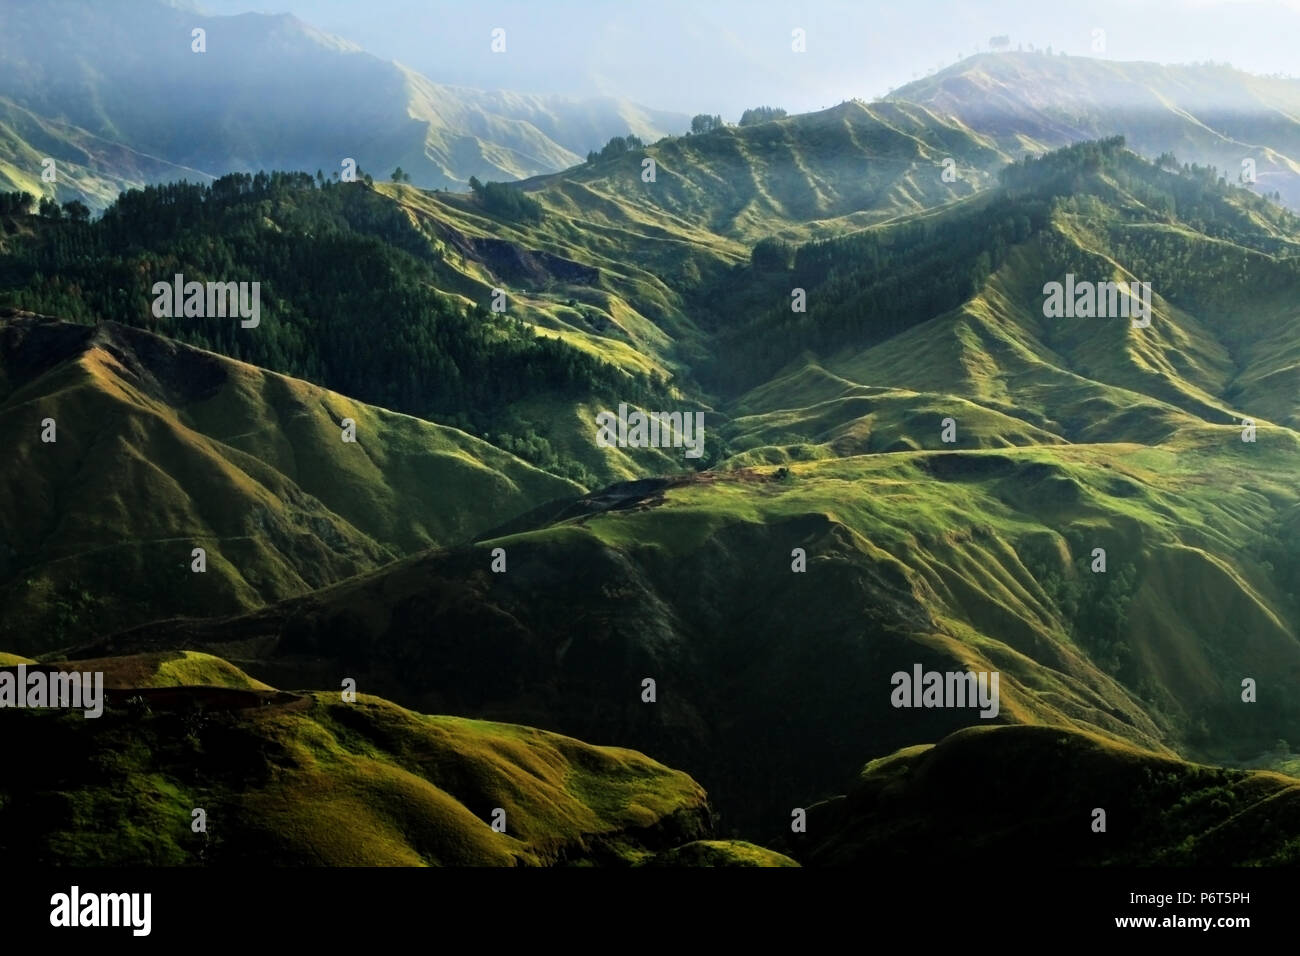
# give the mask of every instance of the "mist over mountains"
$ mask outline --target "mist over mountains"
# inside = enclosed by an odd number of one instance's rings
[[[337,172],[344,157],[353,157],[363,170],[385,180],[399,164],[419,187],[464,188],[469,178],[514,179],[571,166],[613,136],[631,132],[649,141],[686,128],[689,118],[611,99],[576,100],[564,97],[475,90],[435,84],[406,67],[377,58],[290,15],[203,16],[193,10],[151,2],[101,4],[90,1],[52,4],[20,0],[0,10],[0,57],[7,64],[0,97],[49,121],[78,129],[35,138],[46,154],[94,173],[96,156],[78,140],[88,134],[209,177],[229,172],[280,169]],[[112,162],[123,183],[137,184],[176,177],[146,168],[138,172]],[[193,29],[206,30],[206,53],[192,52]],[[8,174],[14,186],[30,183]],[[24,166],[6,155],[6,165]]]
[[[1260,191],[1278,192],[1292,208],[1300,204],[1300,127],[1294,122],[1300,108],[1300,79],[1255,76],[1224,64],[1178,65],[1109,61],[1041,53],[983,54],[896,90],[888,98],[921,104],[941,114],[954,116],[971,129],[992,139],[1007,151],[1055,149],[1079,140],[1123,134],[1130,148],[1152,159],[1169,152],[1183,161],[1216,167],[1233,182],[1254,181]],[[1251,164],[1248,176],[1242,177],[1247,159]]]
[[[615,136],[631,134],[646,142],[687,132],[690,117],[620,100],[485,90],[435,83],[404,65],[384,60],[286,13],[209,16],[186,4],[15,0],[0,12],[0,57],[11,66],[0,79],[0,187],[41,190],[31,162],[49,156],[65,165],[61,201],[79,197],[97,209],[123,186],[264,169],[338,170],[346,157],[380,180],[400,166],[420,188],[464,189],[471,175],[485,181],[519,179],[572,167]],[[927,110],[940,122],[958,122],[1001,158],[1116,134],[1125,135],[1131,147],[1151,158],[1170,151],[1186,162],[1217,166],[1236,182],[1245,159],[1253,160],[1258,188],[1297,203],[1300,80],[1255,77],[1223,65],[1164,66],[1037,53],[984,53],[893,91],[887,99]],[[193,53],[191,32],[204,29],[206,53]]]

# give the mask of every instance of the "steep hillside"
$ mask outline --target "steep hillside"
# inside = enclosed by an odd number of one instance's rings
[[[328,584],[419,549],[466,541],[503,518],[579,489],[463,432],[379,409],[295,380],[113,323],[88,328],[29,316],[0,318],[0,431],[9,455],[1,497],[0,594],[6,609],[0,627],[6,647],[52,649],[95,633],[163,616],[227,614]],[[206,549],[206,572],[192,572],[194,547]],[[343,419],[355,423],[356,442],[343,442]]]
[[[986,139],[926,109],[907,104],[850,102],[828,110],[742,127],[725,127],[705,134],[668,138],[652,145],[592,161],[560,176],[541,177],[522,184],[555,210],[595,218],[605,224],[633,223],[651,215],[666,220],[669,228],[699,227],[749,245],[774,233],[796,236],[826,235],[904,213],[918,211],[973,192],[991,182],[991,173],[1009,158]],[[643,180],[646,158],[655,160],[655,181]],[[945,176],[945,159],[954,161],[952,176]]]
[[[336,184],[299,173],[224,176],[210,186],[175,184],[126,194],[97,221],[88,224],[24,216],[8,255],[0,255],[0,304],[86,322],[109,319],[144,328],[319,384],[369,403],[463,427],[538,465],[590,486],[615,480],[640,469],[682,469],[682,459],[651,449],[591,451],[595,413],[572,416],[578,405],[615,410],[622,401],[649,408],[702,407],[669,387],[662,365],[649,358],[637,361],[625,337],[611,328],[603,350],[554,333],[534,303],[541,294],[556,311],[571,286],[600,282],[598,269],[504,239],[478,241],[452,227],[443,228],[362,183]],[[189,281],[243,282],[258,288],[258,315],[242,320],[198,302],[197,315],[158,309],[157,282],[174,283],[177,274]],[[654,328],[641,318],[634,327],[648,335]],[[609,308],[627,317],[631,312],[610,301]],[[581,443],[588,454],[567,453]],[[712,447],[703,464],[719,457]]]
[[[103,321],[98,329],[19,322],[2,342],[8,390],[0,422],[21,466],[11,469],[7,648],[31,656],[151,654],[213,654],[271,686],[337,687],[344,677],[407,708],[522,724],[641,751],[691,774],[713,795],[725,835],[761,840],[788,827],[790,810],[837,793],[862,762],[989,724],[1047,727],[1095,741],[1097,773],[1129,753],[1282,769],[1300,705],[1286,692],[1300,675],[1300,434],[1299,222],[1286,210],[1199,167],[1147,163],[1114,138],[993,169],[1010,151],[994,137],[903,102],[845,105],[816,115],[663,141],[516,186],[480,185],[467,196],[275,174],[127,194],[93,225],[25,219],[0,262],[0,295],[15,305],[138,325],[330,386],[333,393]],[[149,312],[151,282],[175,273],[263,282],[265,313],[255,331],[227,318],[158,319]],[[705,412],[708,453],[692,463],[673,449],[598,447],[594,416],[619,404]],[[891,677],[915,669],[998,673],[996,714],[970,707],[898,708]],[[1149,317],[1051,315],[1044,305],[1052,282],[1150,283]],[[746,846],[712,847],[703,832],[652,848],[658,861],[771,862]],[[1139,849],[1182,862],[1181,789],[1159,797],[1171,827]],[[208,578],[226,591],[196,601],[187,561],[195,536],[211,538]],[[1245,779],[1169,763],[1193,792]],[[473,429],[480,439],[358,404],[364,400]],[[1286,840],[1268,839],[1243,860],[1289,859]],[[230,673],[198,655],[175,664],[229,681]],[[46,405],[58,420],[59,444],[38,441]],[[163,542],[185,586],[156,574]],[[340,442],[342,417],[358,421],[358,444]],[[851,822],[836,817],[845,853],[856,844]],[[488,307],[496,289],[508,293],[505,315]],[[942,179],[947,154],[966,178]]]

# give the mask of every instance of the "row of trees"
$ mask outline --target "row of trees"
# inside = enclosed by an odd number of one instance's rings
[[[615,136],[599,151],[589,151],[586,158],[588,164],[617,157],[631,151],[644,148],[644,142],[638,137],[630,133],[625,136]],[[784,109],[766,106],[762,106],[744,110],[739,123],[740,126],[749,126],[784,118],[787,114]],[[717,130],[726,129],[727,125],[720,114],[697,114],[692,118],[690,128],[687,135],[703,135]]]
[[[755,125],[780,119],[788,115],[784,109],[767,106],[761,106],[747,109],[742,114],[738,125],[742,127]],[[704,134],[725,128],[726,124],[720,115],[698,114],[692,118],[690,134]]]
[[[65,218],[74,223],[84,223],[89,221],[91,212],[88,206],[79,200],[71,200],[60,205],[54,198],[42,197],[37,205],[37,214],[43,218],[57,220]],[[0,193],[0,215],[15,216],[31,214],[32,206],[37,203],[36,198],[30,194],[22,191]]]
[[[693,117],[691,122],[690,133],[696,135],[709,133],[715,130],[724,128],[725,124],[720,115],[697,114]]]
[[[762,106],[751,109],[747,109],[743,112],[739,122],[741,127],[773,121],[786,117],[787,113],[784,109],[766,106]]]
[[[20,191],[0,192],[0,215],[10,216],[30,214],[31,208],[36,199],[29,193]]]
[[[617,158],[631,151],[643,149],[646,144],[638,137],[630,133],[625,136],[613,136],[599,152],[591,151],[587,154],[586,161],[589,165],[599,160],[607,160]]]

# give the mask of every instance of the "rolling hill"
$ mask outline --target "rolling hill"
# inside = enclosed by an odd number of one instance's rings
[[[563,299],[636,302],[648,313],[660,288],[664,309],[652,324],[621,314],[640,339],[621,338],[663,400],[702,404],[721,439],[710,468],[698,474],[648,448],[518,511],[379,569],[380,557],[315,584],[216,609],[207,620],[121,621],[81,647],[90,656],[187,648],[217,653],[271,684],[334,685],[344,672],[403,706],[523,723],[602,742],[627,743],[692,774],[708,787],[734,836],[759,837],[793,805],[832,793],[860,762],[985,721],[971,711],[899,715],[890,703],[888,676],[913,664],[1003,673],[1001,722],[1077,728],[1152,750],[1241,764],[1264,760],[1297,716],[1278,686],[1300,672],[1300,564],[1289,535],[1299,520],[1295,392],[1279,387],[1297,375],[1295,268],[1300,231],[1292,214],[1199,168],[1157,167],[1108,139],[1009,166],[996,187],[834,237],[791,242],[779,255],[739,257],[734,217],[615,195],[636,178],[633,155],[520,187],[539,206],[488,207],[491,199],[275,181],[228,198],[235,180],[183,199],[222,231],[321,255],[321,234],[403,250],[387,267],[429,280],[445,315],[477,333],[489,316],[448,306],[508,277],[530,289],[525,322],[543,335]],[[592,461],[594,410],[634,382],[631,359],[594,366],[584,393],[528,382],[508,408],[528,426],[545,422],[559,468]],[[283,280],[275,294],[292,303],[263,323],[302,368],[344,368],[354,383],[366,357],[348,310]],[[195,271],[189,238],[154,224],[149,203],[128,200],[90,227],[35,222],[8,265],[69,257],[88,234],[111,259],[124,222],[163,256],[176,244]],[[1150,321],[1046,318],[1043,287],[1069,274],[1152,284]],[[104,305],[130,317],[133,306],[93,281],[97,266],[72,265],[56,292],[88,316]],[[649,281],[654,245],[713,264],[689,282]],[[697,165],[727,131],[669,143]],[[215,331],[213,344],[273,356],[267,340]],[[805,138],[825,116],[737,130],[743,143],[770,126]],[[609,360],[622,328],[592,329],[586,345]],[[573,184],[599,175],[620,177],[602,198]],[[806,316],[779,304],[797,284],[810,296]],[[31,281],[20,302],[51,301],[48,285]],[[45,638],[11,647],[44,654],[59,646]],[[322,337],[286,336],[291,327],[341,330]],[[438,396],[453,415],[472,391]],[[1241,700],[1246,677],[1262,688],[1257,704]],[[660,686],[653,705],[639,698],[644,678]],[[278,230],[245,219],[269,207]],[[312,493],[327,503],[334,464]],[[599,489],[616,467],[633,481]],[[877,122],[853,103],[839,117]],[[493,548],[504,548],[508,569],[493,570]],[[577,195],[589,212],[560,212]],[[750,205],[773,222],[778,205]]]
[[[317,588],[430,546],[465,542],[509,514],[579,490],[577,485],[546,473],[462,431],[375,408],[296,380],[114,323],[84,326],[12,314],[0,320],[0,427],[8,448],[0,554],[0,589],[6,609],[0,629],[11,648],[50,650],[103,631],[164,616],[225,614]],[[206,572],[193,573],[193,548],[206,549]],[[356,442],[343,442],[343,419],[355,422]],[[43,441],[48,419],[54,422],[53,442]]]
[[[902,453],[792,464],[784,471],[743,471],[642,483],[621,496],[607,492],[560,513],[534,514],[484,536],[472,547],[419,556],[315,594],[234,619],[156,623],[82,649],[94,655],[184,647],[219,653],[271,683],[302,673],[322,685],[344,671],[405,705],[528,723],[598,740],[622,740],[690,772],[708,787],[727,824],[744,836],[847,776],[855,762],[986,720],[967,709],[900,713],[891,706],[889,676],[920,661],[928,668],[1000,671],[1002,703],[997,721],[1083,727],[1149,747],[1251,760],[1286,735],[1296,716],[1283,688],[1300,672],[1294,564],[1285,530],[1300,514],[1291,481],[1300,447],[1293,435],[1254,455],[1227,429],[1208,429],[1161,450],[1135,445]],[[1240,700],[1243,676],[1269,688],[1253,706]],[[639,696],[645,677],[657,681],[658,701],[646,704]],[[1097,546],[1108,553],[1105,574],[1091,571]],[[491,571],[494,548],[505,551],[506,571]],[[807,572],[794,572],[795,547],[806,553]],[[1253,489],[1226,498],[1222,486]]]
[[[44,755],[57,751],[66,759],[57,775],[8,775],[0,785],[0,852],[43,865],[85,866],[412,865],[459,866],[795,865],[782,855],[745,844],[713,841],[706,795],[690,778],[626,749],[597,747],[525,727],[413,713],[366,694],[346,703],[337,692],[281,692],[249,679],[221,660],[193,655],[172,655],[63,663],[64,669],[105,670],[108,704],[100,718],[27,710],[0,713],[14,757],[49,767]],[[203,810],[203,829],[196,821],[195,808]]]
[[[575,292],[589,301],[601,295],[601,269],[525,244],[527,237],[480,239],[452,224],[436,228],[430,218],[362,183],[336,184],[302,174],[226,175],[209,186],[175,184],[128,193],[93,223],[59,222],[32,215],[8,216],[9,254],[0,256],[0,304],[86,322],[108,319],[140,327],[323,385],[373,404],[463,427],[539,465],[588,486],[629,476],[639,469],[686,466],[656,449],[594,449],[590,439],[595,414],[578,408],[616,408],[621,401],[662,408],[685,397],[667,384],[666,363],[639,357],[629,336],[588,309],[589,321],[603,332],[581,342],[549,328],[547,309],[579,317]],[[257,282],[260,302],[256,327],[218,315],[155,316],[155,282],[172,282],[178,273],[196,280]],[[609,298],[606,304],[641,336],[668,337]]]
[[[527,180],[520,186],[559,212],[589,216],[594,212],[608,223],[633,222],[653,214],[679,229],[700,228],[749,245],[774,233],[805,237],[840,232],[904,213],[916,212],[971,193],[992,182],[992,173],[1010,158],[986,139],[932,111],[911,104],[867,103],[855,100],[827,110],[741,127],[726,127],[703,134],[673,137],[621,155],[601,158],[564,173]],[[654,182],[641,179],[645,158],[656,161]],[[954,160],[954,179],[945,178],[945,159]]]

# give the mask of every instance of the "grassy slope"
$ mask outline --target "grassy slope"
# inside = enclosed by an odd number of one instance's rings
[[[548,213],[540,224],[507,223],[489,216],[465,197],[383,184],[376,188],[400,202],[443,254],[438,287],[469,302],[489,305],[495,287],[508,292],[510,313],[520,315],[543,331],[624,368],[669,373],[680,366],[677,339],[687,348],[700,334],[685,314],[677,278],[714,274],[722,265],[739,260],[748,250],[698,228],[677,231],[652,216],[633,216],[630,206],[621,207],[627,217],[605,217],[596,201],[573,207],[547,194]],[[540,252],[559,258],[583,271],[594,270],[594,279],[570,280],[564,269],[539,263],[530,269],[520,264],[521,255]]]
[[[1287,478],[1297,467],[1297,354],[1292,268],[1297,239],[1230,195],[1220,205],[1225,221],[1249,227],[1231,243],[1164,218],[1103,176],[1090,187],[1106,206],[1055,215],[1047,233],[1024,245],[962,307],[865,351],[806,357],[723,410],[735,416],[723,428],[737,454],[726,467],[797,462],[787,488],[740,479],[690,484],[654,503],[490,543],[525,550],[525,572],[475,586],[469,602],[436,600],[422,607],[454,626],[477,619],[476,600],[511,620],[500,640],[552,647],[571,661],[545,674],[560,687],[608,697],[598,714],[575,714],[545,692],[491,688],[466,705],[622,735],[701,774],[728,812],[738,791],[773,809],[793,797],[772,786],[770,778],[793,775],[814,793],[846,748],[803,743],[827,724],[870,734],[879,754],[911,741],[859,698],[862,681],[883,681],[893,665],[831,638],[844,608],[869,607],[868,639],[905,635],[901,657],[995,667],[1003,671],[1004,719],[1081,726],[1149,746],[1165,745],[1238,763],[1253,763],[1294,720],[1275,683],[1300,672],[1300,620],[1293,587],[1271,561],[1299,512]],[[779,202],[676,181],[662,194],[634,180],[631,156],[611,173],[598,164],[535,193],[547,203],[559,192],[628,222],[660,209],[683,236],[698,225],[744,237],[748,214],[773,227],[787,211]],[[1150,279],[1155,285],[1153,328],[1135,331],[1122,321],[1049,322],[1041,317],[1042,285],[1068,271],[1097,278]],[[1131,565],[1136,583],[1113,634],[1128,656],[1118,662],[1087,622],[1072,621],[1052,578],[1076,578],[1093,545],[1107,548],[1113,572]],[[830,592],[795,596],[788,587],[788,548],[776,544],[788,524],[835,542],[825,559],[874,568],[874,581],[834,579]],[[624,702],[624,686],[588,658],[597,652],[625,676],[668,672],[676,690],[649,727]],[[619,652],[597,651],[550,622],[559,609],[537,593],[557,586],[588,628],[618,641]],[[706,185],[744,149],[722,137],[686,165],[686,176]],[[862,679],[826,687],[816,664],[775,648],[789,634]],[[959,422],[958,449],[1018,448],[995,454],[913,455],[912,449],[942,450],[939,421],[950,414]],[[582,594],[530,571],[534,563],[575,563],[584,570]],[[755,718],[767,693],[777,702],[830,694],[833,705],[801,704],[799,713]],[[1270,701],[1257,709],[1239,702],[1240,678],[1270,674]],[[746,769],[734,750],[741,739],[766,741],[762,772]],[[1261,444],[1243,444],[1236,422],[1245,414],[1261,423]],[[933,739],[948,729],[910,714],[912,739]],[[402,642],[400,625],[392,621],[370,640]],[[833,618],[809,625],[797,601]],[[768,599],[761,614],[747,609],[754,592]],[[784,752],[802,746],[811,752],[802,765]],[[939,215],[963,215],[979,206],[957,204]],[[904,453],[872,459],[837,460],[880,451]],[[1165,259],[1147,262],[1144,254],[1158,245]],[[458,659],[454,644],[431,660]],[[762,497],[776,489],[784,508]]]
[[[603,210],[611,221],[660,216],[688,231],[695,224],[748,246],[773,233],[793,239],[840,233],[850,228],[927,208],[970,193],[990,181],[989,173],[1007,158],[987,140],[939,115],[915,106],[851,101],[831,109],[747,127],[731,127],[698,136],[668,138],[645,149],[567,172],[562,179],[542,176],[528,184],[544,202],[560,202],[553,193],[603,199]],[[961,174],[955,182],[943,182],[942,161],[954,157]],[[643,155],[656,159],[656,181],[650,184],[641,179]]]
[[[1007,158],[978,136],[921,108],[851,102],[819,113],[694,137],[669,137],[642,150],[527,181],[523,187],[546,211],[542,223],[513,223],[488,216],[463,196],[385,184],[377,187],[402,202],[435,242],[450,252],[440,287],[476,302],[486,302],[495,286],[508,289],[525,318],[541,328],[623,367],[671,371],[687,367],[705,341],[682,294],[747,257],[754,242],[776,233],[794,239],[826,235],[939,205],[990,183],[990,170]],[[541,251],[598,271],[595,282],[569,282],[544,273],[513,275],[514,256],[481,247],[483,239],[499,239],[521,250]],[[950,156],[961,165],[962,178],[952,184],[942,181],[942,160]],[[653,184],[641,181],[641,159],[654,157],[659,171]]]
[[[1280,221],[1263,220],[1244,195],[1233,191],[1216,200],[1218,217],[1241,227],[1237,241],[1212,238],[1139,202],[1103,174],[1087,185],[1097,199],[1086,212],[1056,212],[1047,230],[1011,250],[1006,262],[962,305],[866,349],[850,347],[795,358],[778,376],[723,406],[735,415],[725,432],[744,463],[940,445],[938,421],[947,414],[956,418],[963,441],[985,446],[1065,441],[1160,443],[1181,428],[1237,422],[1246,417],[1296,428],[1300,421],[1300,340],[1295,333],[1300,313],[1294,294],[1300,239]],[[1069,272],[1081,280],[1147,281],[1153,285],[1151,328],[1135,329],[1124,319],[1049,319],[1042,317],[1043,286]],[[967,204],[935,215],[957,223],[980,212]],[[1150,169],[1145,174],[1157,189],[1171,189],[1174,178]],[[837,307],[811,289],[811,313]]]
[[[1296,717],[1276,685],[1300,672],[1296,601],[1260,546],[1296,521],[1296,422],[1294,309],[1284,260],[1294,240],[1231,246],[1234,260],[1199,285],[1157,287],[1152,330],[1094,322],[1051,326],[1041,318],[1041,282],[1074,271],[1137,276],[1133,252],[1160,240],[1195,258],[1225,244],[1151,218],[1111,191],[1124,216],[1058,215],[1047,238],[1023,245],[964,305],[873,348],[803,359],[735,404],[728,435],[741,450],[729,474],[681,484],[621,509],[518,530],[469,550],[417,558],[264,612],[214,624],[168,624],[118,639],[121,647],[193,643],[227,652],[270,681],[305,672],[332,681],[343,667],[405,704],[504,717],[637,746],[694,772],[716,795],[732,823],[765,829],[777,813],[835,785],[869,740],[872,756],[954,731],[972,715],[890,710],[887,675],[912,663],[1001,670],[1004,719],[1076,728],[1152,748],[1200,749],[1245,762],[1269,746]],[[551,214],[540,227],[503,226],[461,199],[391,189],[437,241],[467,252],[446,267],[446,282],[477,302],[508,268],[492,250],[465,243],[504,235],[515,247],[543,250],[601,270],[593,290],[540,273],[524,294],[529,319],[619,362],[684,368],[708,335],[690,321],[679,290],[740,260],[763,229],[801,238],[918,209],[942,194],[909,204],[899,197],[912,181],[873,182],[870,194],[851,192],[854,177],[832,168],[790,179],[790,161],[748,184],[738,171],[759,166],[756,137],[735,131],[659,145],[662,192],[640,182],[635,156],[529,184]],[[1093,642],[1108,635],[1077,633],[1048,578],[1078,579],[1076,564],[1099,542],[1116,570],[1131,564],[1137,580],[1117,636],[1130,655],[1116,668]],[[802,128],[833,148],[870,131],[916,166],[938,155],[867,121],[851,103]],[[959,452],[937,451],[938,420],[946,413],[959,419]],[[1259,675],[1271,688],[1253,708],[1237,698],[1240,676]],[[587,415],[541,405],[540,416],[571,416],[575,449],[590,432]],[[1260,444],[1243,445],[1232,417],[1251,413],[1263,424]],[[637,697],[641,677],[661,675],[661,704],[649,709]],[[787,481],[738,469],[757,462],[794,462]],[[610,469],[617,477],[670,469],[628,456]],[[487,572],[487,547],[507,547],[511,571],[499,577]],[[809,575],[789,574],[790,547],[808,548]],[[592,300],[594,320],[561,303]]]
[[[0,428],[11,454],[4,501],[6,536],[2,565],[5,639],[15,648],[49,650],[90,634],[164,616],[231,613],[327,584],[421,548],[467,540],[502,518],[579,489],[462,432],[357,403],[319,388],[144,333],[107,325],[94,329],[15,317],[0,329],[6,341]],[[206,547],[208,568],[202,577],[189,569],[192,547]],[[356,420],[358,441],[344,444],[338,424],[345,416]],[[41,421],[57,422],[58,441],[41,442]]]
[[[1300,449],[1290,432],[1268,432],[1261,444],[1243,444],[1236,429],[1206,428],[1163,446],[1091,445],[875,455],[792,464],[784,481],[771,472],[738,471],[642,489],[623,500],[593,497],[562,515],[535,513],[466,550],[427,555],[238,620],[150,627],[114,639],[124,649],[190,646],[226,654],[271,683],[304,672],[320,683],[343,668],[407,705],[533,723],[591,739],[626,742],[690,771],[708,787],[729,822],[749,832],[778,809],[833,785],[867,749],[872,757],[982,721],[972,711],[896,711],[889,704],[889,675],[920,662],[931,668],[1001,671],[1000,721],[1079,727],[1153,748],[1195,749],[1242,761],[1270,748],[1297,716],[1281,687],[1300,673],[1296,602],[1271,573],[1264,545],[1300,508],[1292,480]],[[1087,610],[1116,587],[1122,609],[1111,635],[1094,631]],[[642,677],[657,678],[660,700],[652,707],[638,699]],[[1260,681],[1260,704],[1240,702],[1241,677]],[[1107,550],[1107,577],[1086,571],[1094,546]],[[493,546],[507,550],[507,573],[488,571]],[[807,551],[808,572],[791,573],[791,549]],[[1079,605],[1068,609],[1062,588],[1078,589]]]
[[[0,784],[0,849],[34,863],[76,865],[271,863],[309,865],[482,865],[631,864],[682,843],[711,835],[705,794],[690,778],[626,749],[596,747],[528,727],[416,714],[369,695],[345,704],[336,692],[278,694],[213,657],[167,655],[114,660],[106,683],[119,689],[96,721],[60,712],[4,711],[13,759],[53,768],[41,755],[62,755],[54,775],[13,775]],[[789,865],[784,858],[749,846],[721,843],[713,853],[764,865]],[[683,859],[652,857],[658,865],[712,865],[713,861],[695,861],[692,843]],[[207,833],[191,831],[191,810],[199,806],[207,812]],[[505,833],[494,832],[489,823],[495,807],[505,809]],[[81,660],[64,666],[94,670],[106,662]],[[166,692],[130,690],[135,681]]]

